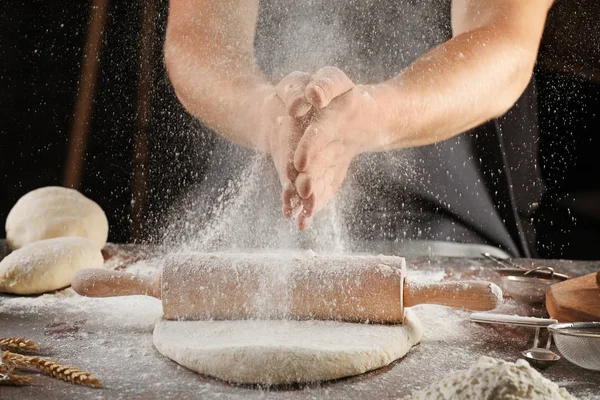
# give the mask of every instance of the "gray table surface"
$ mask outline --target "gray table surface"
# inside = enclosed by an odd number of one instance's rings
[[[250,399],[399,399],[442,378],[451,371],[467,368],[484,355],[515,361],[523,350],[531,347],[534,330],[525,327],[479,324],[468,321],[469,313],[438,306],[418,306],[413,308],[425,327],[424,339],[404,357],[388,366],[359,376],[307,385],[270,388],[234,385],[194,373],[161,356],[152,346],[152,330],[156,319],[160,318],[160,304],[157,300],[135,296],[126,303],[99,303],[104,299],[83,299],[68,289],[51,294],[27,297],[0,295],[0,337],[26,337],[41,342],[43,356],[90,371],[103,381],[104,389],[94,389],[72,385],[41,375],[35,375],[36,384],[26,387],[0,386],[0,399],[196,399],[203,398]],[[409,257],[407,261],[409,273],[421,279],[484,279],[500,283],[500,276],[494,271],[495,265],[487,259],[466,258]],[[600,399],[600,372],[588,371],[561,359],[556,365],[542,372],[544,376],[567,388],[571,394],[583,399]],[[109,245],[105,251],[108,267],[129,270],[129,266],[146,257],[148,267],[152,268],[153,252],[134,246]],[[556,271],[576,276],[594,272],[600,263],[553,260],[516,260],[523,265],[545,265],[554,267]],[[546,316],[542,306],[533,307],[507,298],[498,312],[523,315]]]

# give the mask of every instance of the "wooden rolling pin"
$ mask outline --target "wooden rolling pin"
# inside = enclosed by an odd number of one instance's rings
[[[478,311],[491,310],[501,303],[502,291],[496,284],[482,281],[467,281],[424,283],[412,283],[405,279],[406,273],[405,260],[399,257],[379,256],[308,255],[248,254],[213,254],[190,253],[169,256],[165,261],[161,274],[142,276],[104,269],[81,269],[72,278],[72,288],[81,295],[95,297],[135,295],[147,295],[162,299],[164,317],[168,319],[186,320],[191,319],[308,319],[339,320],[355,322],[403,323],[404,307],[428,303]]]

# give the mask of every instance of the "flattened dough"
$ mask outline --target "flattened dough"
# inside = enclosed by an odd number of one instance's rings
[[[44,187],[30,192],[20,198],[11,210],[6,220],[6,237],[9,247],[14,250],[35,241],[59,237],[83,237],[94,243],[101,250],[106,243],[108,235],[108,221],[106,215],[99,205],[75,190],[62,187]]]
[[[330,321],[248,320],[224,321],[173,321],[161,320],[155,326],[153,339],[155,347],[165,356],[194,371],[230,382],[247,383],[277,384],[322,381],[356,375],[385,366],[406,354],[410,348],[421,340],[423,331],[420,321],[409,311],[404,325],[379,325],[346,323]]]

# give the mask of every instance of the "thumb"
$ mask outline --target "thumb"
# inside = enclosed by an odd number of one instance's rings
[[[305,96],[312,106],[318,109],[324,108],[335,98],[349,91],[354,87],[354,83],[350,79],[343,71],[335,67],[324,67],[312,76],[305,90]]]

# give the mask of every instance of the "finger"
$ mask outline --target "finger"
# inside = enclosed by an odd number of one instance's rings
[[[296,218],[302,210],[302,202],[295,189],[291,182],[287,182],[289,183],[284,187],[282,195],[283,201],[283,214],[285,218],[290,219]]]
[[[297,218],[297,223],[299,230],[303,230],[307,229],[311,226],[314,216],[323,209],[336,192],[339,187],[339,183],[337,186],[333,186],[335,172],[332,168],[325,174],[323,178],[317,182],[317,191],[307,199],[302,201],[303,209]],[[340,180],[340,185],[343,180],[343,176]]]
[[[302,201],[303,209],[301,213],[297,217],[296,222],[299,230],[302,231],[309,228],[311,226],[313,219],[311,212],[310,216],[307,210],[312,210],[314,207],[315,198],[316,197],[312,196],[307,199]]]
[[[279,131],[278,135],[279,143],[279,147],[284,153],[284,159],[281,161],[285,163],[283,167],[283,171],[288,181],[294,182],[298,174],[298,172],[294,165],[295,152],[303,133],[301,122],[291,117],[279,117],[278,121],[279,123]]]
[[[329,155],[326,155],[322,153],[317,154],[314,160],[310,164],[306,170],[306,172],[299,172],[296,178],[293,182],[299,196],[303,199],[309,198],[313,192],[314,182],[322,176],[328,168],[337,163],[335,159]],[[334,146],[326,146],[326,149],[334,148]],[[336,147],[334,151],[338,151]]]
[[[299,231],[303,231],[307,229],[312,225],[313,217],[309,217],[302,214],[300,214],[297,219],[297,224]]]
[[[298,195],[295,187],[292,183],[297,177],[298,173],[293,164],[294,152],[301,135],[303,131],[302,126],[296,119],[289,117],[280,117],[278,120],[278,126],[279,132],[277,133],[279,141],[278,145],[281,152],[281,158],[279,171],[283,189],[282,194],[282,209],[283,215],[287,218],[294,218],[302,209],[301,199]]]
[[[285,103],[286,111],[291,117],[299,117],[305,115],[310,110],[311,105],[305,97],[305,89],[310,80],[310,74],[303,72],[295,71],[283,78],[276,87],[276,93],[282,100]]]
[[[341,162],[344,157],[344,150],[347,148],[339,141],[333,141],[328,144],[321,152],[317,153],[305,169],[305,172],[298,173],[297,178],[293,181],[298,194],[301,198],[306,199],[313,193],[313,187],[314,181],[322,177],[322,176],[327,169]]]
[[[313,201],[308,201],[304,205],[304,214],[309,217],[314,215],[324,207],[330,199],[331,195],[336,191],[331,187],[335,174],[335,167],[328,169],[319,179],[314,182],[314,193],[311,197]]]
[[[344,163],[343,166],[337,165],[331,168],[318,180],[314,183],[315,189],[313,193],[309,199],[303,201],[303,210],[301,215],[311,217],[322,210],[334,196],[342,185],[348,170],[349,164]]]
[[[305,173],[300,173],[295,181],[295,184],[297,188],[297,193],[301,199],[307,199],[311,196],[313,192],[314,184],[315,177]]]
[[[346,74],[336,67],[324,67],[311,77],[310,81],[306,87],[304,95],[311,105],[318,109],[324,108],[335,98],[351,90],[355,85]]]
[[[317,182],[321,182],[324,178],[324,175],[332,168],[334,168],[337,163],[336,161],[329,161],[325,164],[326,163],[321,164],[319,168],[313,168],[313,171],[309,173],[305,172],[298,173],[296,180],[294,181],[294,185],[299,196],[303,199],[308,199],[318,188]],[[316,163],[312,163],[311,166],[315,164]]]
[[[298,144],[294,156],[294,165],[296,170],[300,172],[306,172],[311,163],[317,156],[329,143],[339,140],[337,126],[337,120],[332,113],[324,112],[321,116],[307,127]]]
[[[294,183],[297,188],[297,193],[301,199],[308,199],[312,195],[313,191],[315,177],[312,176],[306,173],[300,173]]]
[[[300,216],[309,217],[313,216],[315,207],[317,201],[316,194],[313,194],[307,199],[302,200],[303,209],[301,213],[300,212]]]

